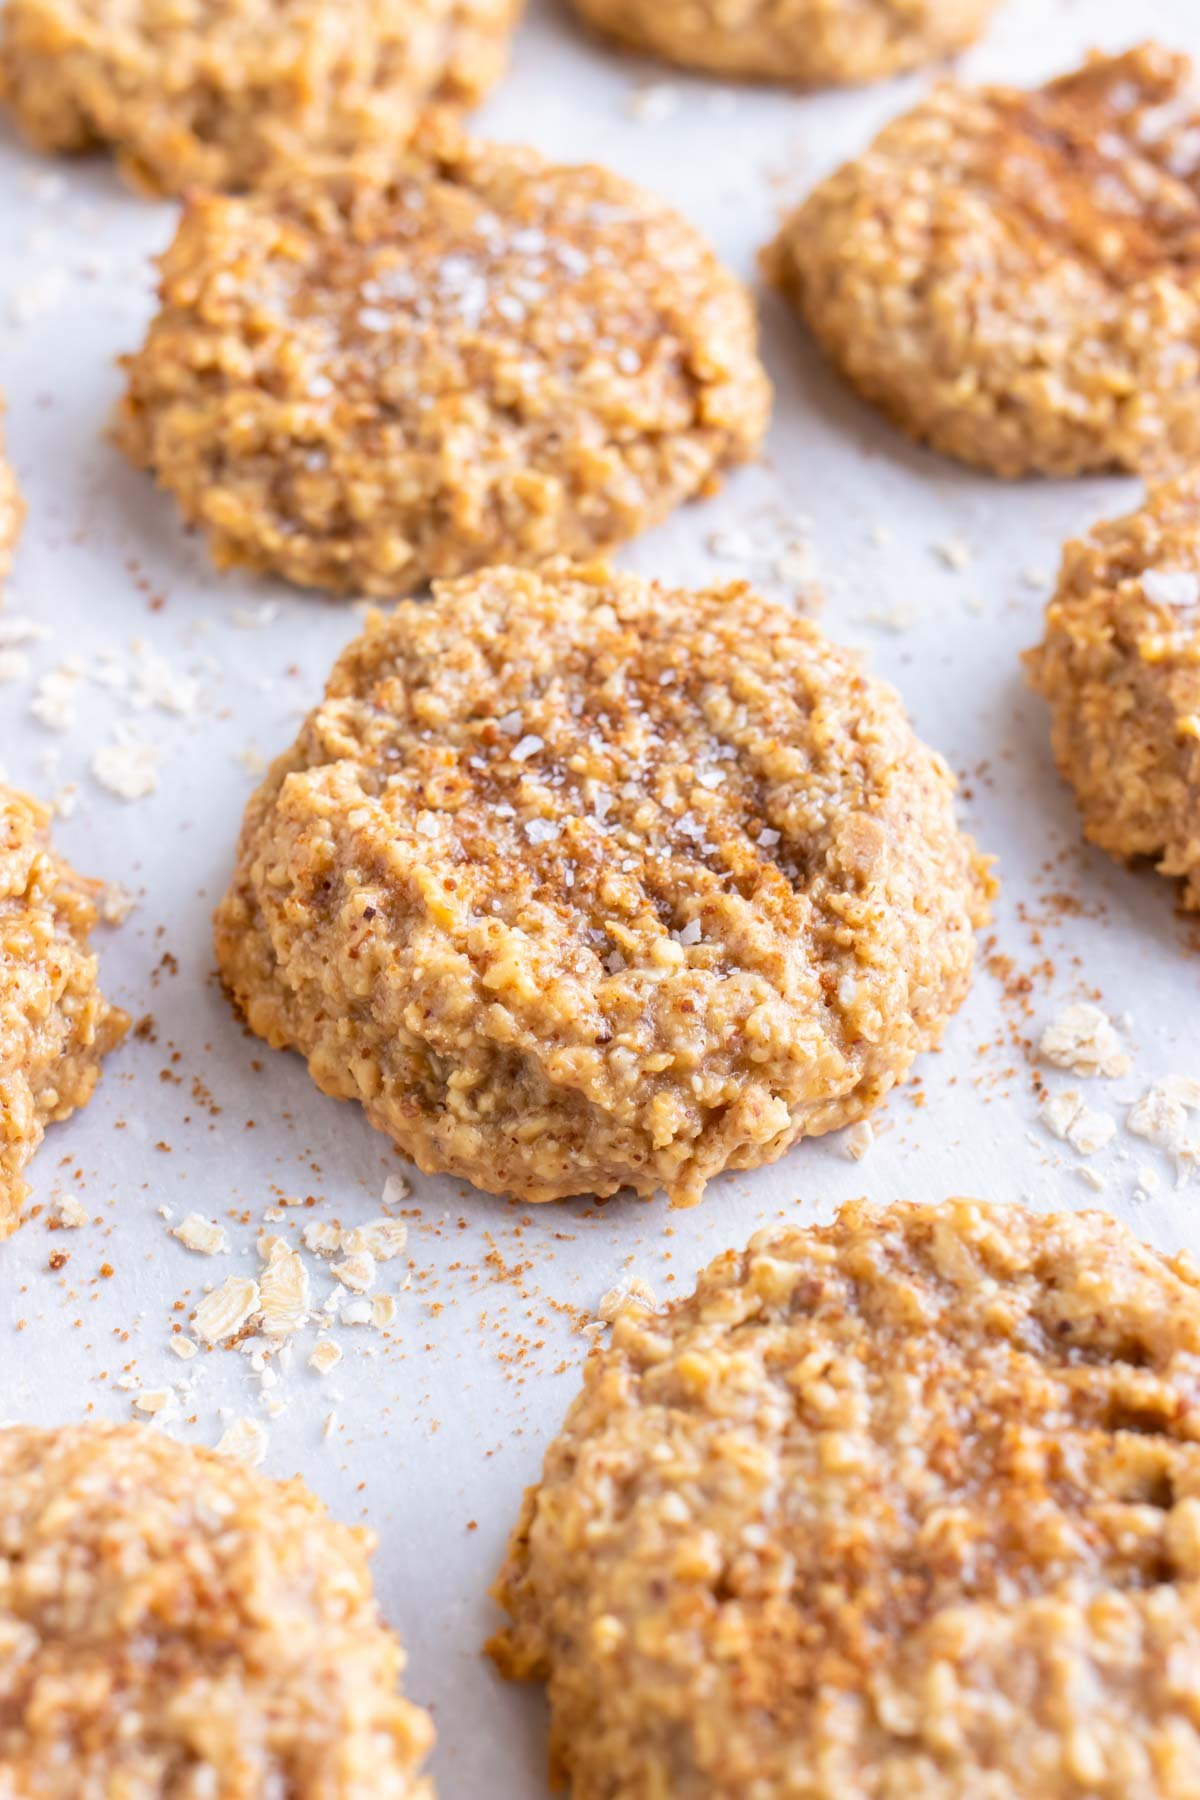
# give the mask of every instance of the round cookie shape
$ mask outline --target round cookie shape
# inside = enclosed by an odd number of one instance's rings
[[[47,1124],[65,1119],[89,1100],[99,1077],[102,1058],[122,1040],[130,1024],[127,1016],[99,993],[97,960],[88,941],[97,918],[94,897],[100,884],[84,880],[52,851],[49,839],[50,812],[27,796],[0,784],[0,1240],[17,1228],[28,1189],[22,1173],[41,1141]]]
[[[1094,57],[1077,71],[1037,89],[941,87],[912,111],[889,124],[868,150],[821,184],[784,225],[765,258],[768,274],[794,302],[825,352],[852,385],[919,442],[1004,477],[1114,470],[1169,471],[1200,455],[1200,113],[1188,59],[1148,44],[1118,57]]]
[[[344,169],[246,200],[202,198],[190,204],[163,264],[162,306],[142,350],[131,359],[121,435],[126,450],[174,494],[186,519],[206,532],[214,558],[338,592],[393,596],[493,562],[522,564],[613,547],[714,485],[722,470],[753,455],[767,426],[770,388],[757,357],[753,302],[692,228],[650,196],[602,169],[552,166],[530,152],[469,144],[435,126],[439,151],[383,184]]]
[[[1162,874],[1181,879],[1183,907],[1200,911],[1200,474],[1194,472],[1151,488],[1144,506],[1130,515],[1100,524],[1085,538],[1066,546],[1057,590],[1047,609],[1044,640],[1025,660],[1030,682],[1051,706],[1053,751],[1060,771],[1076,792],[1087,838],[1120,859],[1153,858]]]
[[[0,432],[0,583],[10,572],[15,548],[25,513],[24,505],[14,474],[5,456],[3,436]],[[3,417],[3,401],[0,399],[0,423]]]
[[[354,1099],[418,1166],[533,1202],[628,1188],[690,1203],[720,1171],[772,1162],[800,1137],[832,1131],[867,1114],[939,1036],[965,994],[990,885],[986,867],[955,823],[949,770],[914,737],[898,698],[810,624],[741,585],[677,592],[601,566],[556,566],[542,574],[498,569],[436,587],[434,601],[375,618],[338,661],[323,699],[247,807],[233,883],[216,916],[216,950],[225,983],[253,1029],[275,1046],[300,1049],[324,1092]]]
[[[0,1430],[0,1633],[8,1649],[0,1676],[0,1762],[16,1793],[66,1800],[85,1794],[152,1800],[164,1795],[291,1796],[296,1800],[433,1800],[433,1787],[418,1771],[434,1737],[429,1718],[400,1697],[403,1650],[378,1617],[368,1566],[371,1534],[335,1523],[300,1480],[276,1483],[214,1453],[177,1442],[147,1427],[88,1425],[51,1430],[12,1426]]]
[[[1043,1215],[959,1199],[940,1206],[846,1206],[831,1227],[769,1231],[708,1267],[691,1297],[659,1313],[622,1311],[529,1492],[496,1593],[512,1620],[492,1648],[505,1674],[548,1682],[553,1762],[575,1796],[671,1794],[673,1800],[887,1800],[917,1794],[928,1800],[1186,1800],[1200,1784],[1200,1734],[1189,1671],[1200,1650],[1200,1281],[1190,1260],[1160,1257],[1102,1214]]]
[[[479,101],[503,71],[521,0],[11,0],[0,17],[0,94],[24,134],[43,151],[77,153],[111,145],[128,181],[151,193],[178,194],[190,187],[250,189],[272,175],[286,174],[315,156],[372,155],[387,163],[411,135],[420,107],[433,100],[466,106]]]
[[[979,35],[997,0],[732,0],[584,0],[573,0],[585,21],[633,50],[654,54],[674,63],[718,75],[781,82],[804,87],[872,82],[966,47]]]

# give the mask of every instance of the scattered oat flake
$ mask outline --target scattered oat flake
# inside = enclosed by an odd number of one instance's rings
[[[1169,1077],[1150,1088],[1131,1108],[1126,1117],[1126,1127],[1134,1135],[1141,1137],[1175,1157],[1179,1179],[1183,1180],[1200,1158],[1200,1140],[1191,1137],[1189,1114],[1200,1109],[1200,1082],[1187,1077]]]
[[[181,1334],[175,1334],[168,1338],[168,1348],[181,1360],[190,1360],[198,1353],[198,1347],[193,1340]]]
[[[1129,1073],[1132,1059],[1123,1051],[1115,1026],[1099,1007],[1089,1003],[1075,1003],[1067,1006],[1043,1032],[1039,1044],[1039,1052],[1044,1059],[1055,1066],[1086,1077],[1101,1076],[1115,1080]]]
[[[99,784],[119,798],[130,801],[147,797],[156,790],[158,783],[159,750],[154,746],[140,741],[119,739],[95,751],[91,764],[92,774]]]
[[[1107,1145],[1115,1135],[1116,1123],[1109,1115],[1089,1109],[1079,1089],[1069,1089],[1047,1097],[1039,1110],[1039,1120],[1054,1136],[1069,1143],[1081,1155],[1092,1155]]]
[[[342,1262],[331,1265],[331,1273],[346,1287],[357,1293],[367,1293],[376,1283],[376,1270],[374,1257],[366,1251],[360,1251],[347,1257]]]
[[[934,552],[948,568],[958,571],[965,570],[973,560],[973,552],[969,544],[959,538],[949,538],[936,542],[933,546]]]
[[[132,704],[142,710],[157,709],[176,716],[189,717],[195,713],[198,697],[198,685],[192,678],[177,674],[159,655],[142,649],[130,697]]]
[[[260,1309],[259,1283],[246,1277],[230,1276],[217,1288],[203,1299],[196,1309],[195,1328],[210,1345],[235,1335]]]
[[[874,1128],[869,1120],[864,1119],[856,1122],[846,1129],[842,1138],[842,1144],[846,1155],[855,1162],[861,1161],[867,1154],[874,1142],[875,1137]]]
[[[67,1229],[78,1229],[90,1223],[90,1215],[81,1203],[72,1196],[64,1196],[55,1205],[52,1216],[59,1227]]]
[[[403,1174],[393,1173],[386,1178],[381,1197],[382,1204],[386,1206],[399,1204],[411,1195],[411,1184]]]
[[[889,608],[875,608],[862,615],[862,623],[899,634],[909,631],[916,622],[916,610],[908,603],[898,603]]]
[[[300,1328],[308,1318],[310,1306],[310,1291],[308,1271],[298,1252],[281,1241],[276,1241],[271,1249],[268,1262],[260,1277],[259,1284],[263,1331],[269,1337],[284,1337]]]
[[[75,703],[81,678],[80,672],[72,666],[66,665],[43,675],[38,682],[29,708],[36,720],[50,731],[65,732],[70,730],[76,719]]]
[[[648,124],[663,122],[673,116],[679,109],[682,98],[678,89],[662,82],[648,84],[634,89],[627,97],[625,107],[626,114],[637,123]]]
[[[230,614],[232,625],[244,630],[255,630],[267,627],[278,617],[280,610],[279,603],[267,601],[252,607],[234,607]]]
[[[331,1256],[338,1253],[341,1247],[342,1235],[340,1227],[335,1224],[321,1221],[311,1221],[303,1228],[302,1239],[305,1247],[317,1254],[324,1256]]]
[[[44,641],[49,635],[49,628],[27,615],[14,613],[5,613],[0,619],[0,648],[6,649]]]
[[[261,1423],[246,1417],[238,1417],[230,1422],[216,1446],[217,1452],[249,1467],[257,1467],[265,1460],[269,1442],[267,1430]]]
[[[342,1233],[342,1248],[351,1256],[364,1253],[378,1262],[386,1262],[401,1254],[407,1244],[408,1228],[403,1222],[387,1218],[381,1218]]]
[[[308,1358],[308,1365],[322,1375],[327,1374],[343,1360],[343,1350],[332,1338],[323,1337],[318,1339]]]
[[[397,1307],[395,1298],[392,1294],[382,1293],[372,1297],[372,1324],[377,1328],[381,1329],[393,1323],[396,1315]]]
[[[108,883],[104,888],[99,899],[99,912],[104,923],[114,927],[123,924],[137,905],[137,898],[119,883]]]
[[[659,1302],[653,1290],[641,1277],[631,1276],[620,1284],[607,1291],[602,1297],[597,1308],[597,1319],[609,1324],[624,1310],[631,1307],[653,1312]]]
[[[187,1214],[179,1225],[173,1228],[170,1234],[181,1242],[188,1250],[207,1256],[220,1254],[228,1251],[228,1241],[223,1227],[196,1212]]]
[[[176,1396],[171,1389],[160,1389],[158,1390],[143,1390],[136,1395],[134,1402],[136,1409],[148,1415],[163,1415],[173,1410],[176,1403]]]
[[[754,539],[745,529],[735,528],[711,533],[707,541],[710,554],[722,560],[745,562],[757,560],[759,552]]]

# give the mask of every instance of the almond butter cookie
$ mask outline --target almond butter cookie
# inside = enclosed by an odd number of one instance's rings
[[[1057,591],[1047,610],[1044,642],[1025,658],[1031,683],[1050,704],[1054,758],[1078,798],[1087,838],[1117,858],[1154,858],[1162,874],[1182,879],[1183,906],[1200,911],[1200,470],[1152,488],[1143,507],[1129,516],[1100,524],[1089,536],[1066,547]]]
[[[129,1025],[128,1016],[105,1000],[98,989],[98,964],[87,940],[97,918],[93,897],[98,884],[86,881],[51,851],[48,812],[29,797],[0,785],[0,1240],[17,1227],[28,1189],[21,1172],[41,1142],[46,1124],[64,1119],[89,1100],[99,1076],[101,1059],[122,1039]]]
[[[1193,1675],[1200,1649],[1200,1278],[1189,1259],[1161,1257],[1102,1214],[1045,1215],[957,1199],[942,1206],[849,1204],[830,1227],[768,1231],[708,1267],[691,1297],[659,1312],[622,1309],[527,1497],[496,1592],[512,1622],[491,1647],[504,1674],[548,1684],[554,1770],[579,1800],[910,1800],[1190,1800],[1200,1789],[1200,1728]]]
[[[15,477],[5,456],[3,436],[0,430],[0,583],[4,580],[11,570],[14,551],[24,517],[24,506]],[[3,420],[3,401],[0,399],[0,426]]]
[[[714,485],[722,470],[754,453],[766,428],[770,390],[756,354],[756,323],[750,298],[690,226],[651,197],[601,169],[551,166],[531,152],[471,144],[437,126],[438,152],[381,184],[344,170],[248,199],[202,197],[190,204],[163,264],[162,306],[142,350],[128,361],[129,388],[118,436],[129,454],[173,493],[186,519],[204,530],[219,566],[239,565],[336,592],[394,596],[492,562],[522,563],[613,547]]]
[[[998,0],[731,0],[610,0],[574,0],[577,11],[587,22],[633,50],[652,53],[674,63],[720,75],[810,86],[871,82],[965,47],[978,36]]]
[[[227,1800],[432,1800],[432,1785],[417,1773],[434,1735],[427,1715],[403,1700],[398,1688],[404,1653],[377,1613],[368,1566],[371,1534],[336,1524],[300,1480],[273,1482],[221,1456],[142,1427],[91,1424],[54,1430],[7,1426],[0,1436],[0,1791],[47,1800],[162,1800],[166,1795]]]
[[[300,1049],[324,1092],[362,1101],[369,1118],[421,1166],[532,1202],[630,1188],[692,1202],[714,1174],[776,1160],[796,1139],[841,1127],[871,1111],[940,1033],[966,992],[990,879],[954,818],[950,772],[913,734],[897,697],[807,622],[742,586],[677,592],[601,566],[557,565],[542,574],[500,569],[436,586],[434,600],[376,617],[337,662],[324,698],[248,805],[232,885],[216,916],[216,952],[226,984],[254,1030],[275,1046]]]
[[[128,181],[151,193],[176,194],[192,187],[253,188],[269,174],[290,171],[314,155],[374,154],[386,163],[410,136],[420,105],[432,100],[465,106],[477,102],[502,73],[521,0],[11,0],[0,15],[0,96],[31,143],[45,151],[75,153],[111,146]]]
[[[920,442],[1002,476],[1169,469],[1200,455],[1200,113],[1188,59],[1149,44],[1117,57],[1095,57],[1074,73],[1032,91],[945,86],[886,128],[867,152],[825,181],[789,219],[766,257],[767,271],[798,307],[825,352],[854,386]]]

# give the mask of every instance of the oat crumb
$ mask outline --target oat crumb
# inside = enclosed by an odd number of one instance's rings
[[[269,1442],[269,1437],[266,1428],[259,1422],[243,1416],[232,1420],[215,1447],[217,1452],[251,1468],[260,1466],[266,1458]]]
[[[1067,1006],[1043,1032],[1039,1044],[1039,1051],[1043,1059],[1055,1066],[1086,1077],[1101,1076],[1115,1080],[1128,1074],[1132,1065],[1130,1057],[1123,1050],[1115,1027],[1109,1017],[1098,1007],[1089,1003],[1076,1003]]]
[[[227,1252],[228,1242],[224,1227],[196,1212],[191,1212],[169,1233],[189,1250],[209,1257]]]

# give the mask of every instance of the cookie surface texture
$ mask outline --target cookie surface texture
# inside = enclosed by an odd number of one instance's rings
[[[1152,488],[1145,504],[1131,515],[1099,524],[1086,538],[1067,545],[1057,590],[1047,610],[1044,642],[1025,659],[1031,682],[1050,705],[1054,754],[1061,772],[1076,793],[1088,839],[1121,860],[1152,858],[1163,874],[1181,880],[1183,906],[1200,910],[1200,476],[1194,473]]]
[[[216,946],[225,983],[259,1036],[301,1051],[324,1091],[356,1100],[418,1165],[532,1201],[629,1188],[691,1200],[717,1172],[773,1161],[799,1137],[829,1131],[865,1116],[939,1036],[965,994],[991,878],[954,818],[950,772],[913,734],[897,697],[807,622],[743,586],[677,592],[601,566],[559,566],[542,574],[496,570],[437,587],[432,603],[405,603],[346,649],[317,708],[248,805],[232,887],[217,913]]]
[[[556,1770],[577,1800],[619,1795],[629,1800],[901,1800],[1188,1800],[1200,1783],[1200,1728],[1190,1674],[1200,1649],[1200,1284],[1193,1264],[1149,1251],[1116,1221],[1098,1214],[1038,1216],[1017,1207],[954,1201],[880,1209],[856,1201],[829,1228],[777,1228],[708,1267],[693,1296],[662,1312],[621,1311],[527,1499],[497,1592],[512,1621],[493,1648],[505,1673],[548,1683]]]
[[[463,107],[478,102],[503,72],[519,0],[12,0],[0,17],[0,94],[24,134],[42,151],[75,153],[111,147],[132,184],[154,194],[181,194],[188,188],[241,189],[292,174],[314,157],[367,155],[383,161],[400,152],[427,102]]]
[[[577,11],[589,24],[633,50],[655,54],[668,61],[716,74],[808,86],[863,83],[879,79],[966,47],[978,36],[995,6],[995,0],[732,0],[584,0],[574,0]]]
[[[1125,470],[1169,472],[1200,455],[1200,276],[1194,247],[1200,226],[1200,110],[1189,61],[1150,44],[1117,57],[1093,59],[1076,72],[1038,89],[943,87],[885,129],[867,151],[822,183],[785,224],[765,259],[769,275],[795,303],[822,348],[849,382],[907,432],[932,448],[1005,477]]]
[[[50,1430],[13,1426],[0,1430],[0,1631],[8,1648],[0,1666],[0,1776],[12,1794],[71,1800],[87,1795],[155,1800],[171,1794],[253,1800],[272,1794],[316,1800],[432,1800],[432,1787],[418,1772],[433,1736],[428,1716],[402,1699],[398,1686],[404,1653],[377,1613],[368,1566],[370,1534],[338,1525],[299,1480],[273,1482],[225,1458],[139,1426],[89,1425]]]
[[[107,1003],[99,989],[98,961],[88,942],[97,918],[94,896],[99,885],[83,879],[53,852],[49,839],[49,813],[33,799],[0,785],[0,1239],[17,1227],[28,1188],[22,1173],[50,1123],[64,1119],[89,1100],[100,1073],[101,1060],[123,1038],[130,1022],[121,1010]]]
[[[253,200],[205,199],[190,206],[163,264],[162,306],[142,350],[128,362],[129,385],[120,432],[126,450],[174,495],[186,520],[204,531],[217,563],[248,567],[335,592],[393,597],[490,563],[525,564],[608,550],[714,486],[725,469],[755,454],[770,406],[751,298],[692,228],[658,201],[603,169],[553,166],[530,152],[470,144],[438,127],[435,147],[387,184],[344,172]]]

